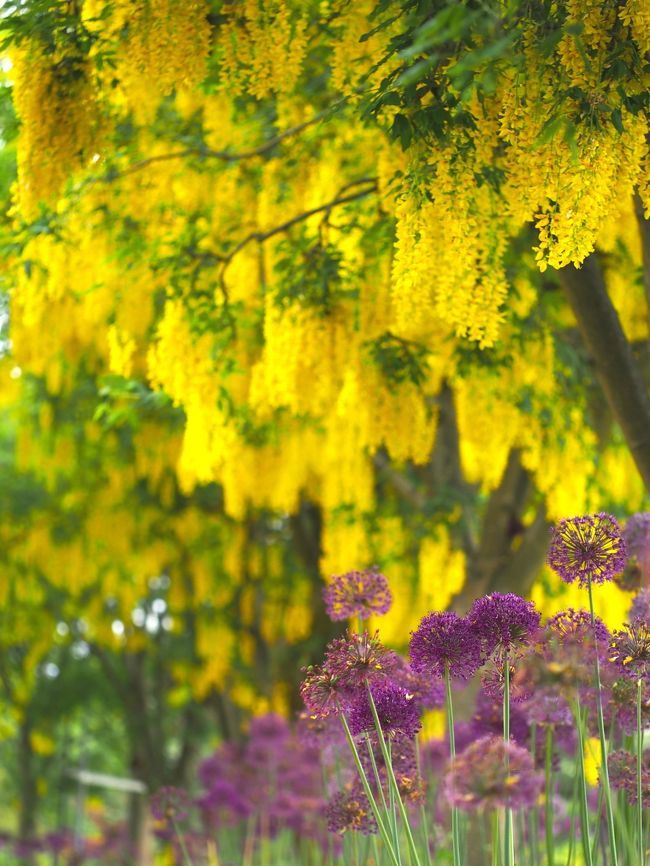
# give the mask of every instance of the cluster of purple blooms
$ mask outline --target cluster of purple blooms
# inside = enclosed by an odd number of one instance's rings
[[[176,792],[164,792],[153,807],[170,841],[174,837],[169,825],[184,820],[188,811],[199,816],[188,839],[197,846],[221,827],[254,826],[259,835],[272,836],[284,827],[333,851],[348,830],[369,836],[382,830],[374,802],[388,801],[393,784],[417,824],[420,806],[430,804],[439,818],[452,811],[530,810],[540,804],[551,745],[551,765],[558,778],[563,754],[574,760],[579,750],[575,706],[585,709],[586,734],[597,737],[596,706],[608,730],[619,731],[617,745],[636,730],[639,688],[643,725],[650,725],[650,588],[641,587],[635,598],[628,625],[613,633],[589,610],[567,608],[543,623],[533,603],[512,593],[491,593],[475,601],[465,617],[451,611],[427,613],[410,637],[408,660],[382,644],[377,632],[351,631],[329,642],[321,664],[308,667],[300,690],[306,709],[294,728],[273,714],[253,720],[248,739],[242,744],[226,743],[200,766],[199,778],[204,790],[190,803]],[[562,521],[553,529],[548,562],[564,580],[586,587],[616,578],[626,568],[628,544],[636,563],[650,563],[650,515],[640,515],[624,535],[614,518],[604,513]],[[375,569],[333,577],[323,594],[330,618],[360,620],[386,612],[392,602],[386,578]],[[470,719],[456,722],[444,738],[416,744],[423,712],[441,707],[480,671],[482,684]],[[622,790],[633,805],[638,789],[636,757],[623,746],[610,754],[609,774],[612,787]],[[558,815],[567,815],[557,780],[548,794]],[[642,798],[650,806],[650,763],[643,759]],[[599,689],[593,684],[596,663],[600,672]],[[358,764],[350,761],[350,747]]]

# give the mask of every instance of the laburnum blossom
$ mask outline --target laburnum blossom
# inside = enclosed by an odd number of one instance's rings
[[[543,774],[535,771],[533,756],[526,750],[512,743],[505,743],[502,737],[488,736],[475,741],[460,754],[445,776],[444,788],[447,799],[451,805],[466,811],[491,810],[505,807],[514,809],[531,807],[535,804],[543,786]]]
[[[548,563],[566,583],[572,583],[577,579],[581,586],[587,586],[591,583],[601,583],[611,580],[624,569],[627,558],[627,548],[617,519],[604,511],[596,514],[570,518],[561,520],[553,529],[548,556]]]
[[[410,647],[411,665],[415,671],[439,678],[443,677],[447,669],[450,676],[456,678],[469,679],[481,665],[483,659],[481,638],[470,621],[452,612],[432,612],[425,616],[415,632],[411,634]]]
[[[355,617],[366,619],[372,615],[382,615],[388,612],[392,603],[392,595],[389,588],[387,578],[375,569],[369,569],[362,571],[351,571],[339,576],[333,577],[323,591],[325,605],[328,616],[334,621],[343,620]]]

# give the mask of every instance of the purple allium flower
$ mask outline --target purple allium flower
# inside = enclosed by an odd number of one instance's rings
[[[445,776],[445,794],[451,805],[464,810],[491,810],[503,807],[514,808],[527,808],[534,805],[543,787],[543,774],[535,771],[533,758],[528,751],[512,743],[506,744],[502,738],[488,736],[475,741],[456,760]]]
[[[187,792],[183,789],[171,786],[166,786],[159,789],[150,799],[150,807],[153,817],[160,820],[179,822],[186,818],[189,810],[190,802]]]
[[[650,626],[643,622],[638,621],[631,624],[625,624],[623,629],[614,632],[610,643],[610,660],[616,664],[625,676],[636,679],[650,680]]]
[[[637,722],[637,683],[632,679],[626,676],[618,678],[607,691],[608,703],[605,709],[610,720],[612,716],[625,734],[632,735],[636,732]],[[650,724],[650,685],[644,680],[641,687],[641,713],[642,725],[645,730]]]
[[[372,615],[382,615],[388,612],[392,603],[392,595],[389,588],[387,578],[375,569],[360,571],[351,571],[340,576],[333,577],[323,591],[327,614],[333,621],[342,620],[358,616],[362,619],[366,619]]]
[[[304,669],[306,676],[300,686],[300,693],[309,714],[315,719],[323,719],[329,716],[340,712],[341,703],[345,698],[344,690],[338,675],[326,669],[325,667],[311,665]]]
[[[633,601],[630,613],[630,621],[633,623],[640,622],[650,626],[650,588],[645,587],[640,589]]]
[[[577,578],[581,586],[586,586],[590,583],[600,583],[611,580],[624,569],[627,556],[627,549],[618,522],[614,516],[603,512],[592,515],[563,519],[553,528],[548,557],[548,563],[566,583],[573,583]]]
[[[527,676],[520,673],[525,667],[528,656],[523,653],[520,648],[511,649],[507,656],[509,679],[509,694],[511,702],[516,703],[524,701],[530,696],[532,684]],[[500,655],[489,660],[482,674],[481,679],[484,692],[496,700],[501,700],[504,694],[506,669],[504,657]]]
[[[523,707],[524,712],[530,724],[558,727],[567,726],[571,727],[574,723],[570,707],[566,699],[555,689],[546,686],[535,688]]]
[[[476,699],[475,711],[472,720],[473,740],[487,735],[502,735],[503,729],[503,701],[501,695],[496,699],[488,692],[483,689],[478,692]],[[528,743],[530,731],[526,716],[520,707],[515,705],[510,707],[510,735],[512,740],[522,746]]]
[[[452,612],[432,612],[425,616],[415,632],[411,634],[410,647],[411,665],[415,671],[433,677],[443,677],[447,668],[451,677],[469,679],[482,664],[481,640],[473,625],[467,618],[463,618]]]
[[[385,736],[392,737],[399,733],[411,738],[415,736],[421,727],[418,708],[413,696],[400,686],[391,682],[373,684],[370,689],[382,730]],[[376,730],[373,713],[367,693],[362,693],[349,709],[349,723],[351,732],[355,735]]]
[[[617,750],[610,753],[608,757],[608,769],[611,788],[624,790],[627,794],[630,803],[635,804],[637,800],[637,776],[636,755],[624,750]],[[646,808],[650,807],[650,771],[649,760],[650,756],[646,753],[643,757],[641,773],[642,794],[643,806]]]
[[[339,791],[330,799],[325,808],[328,830],[334,833],[342,834],[349,830],[360,832],[365,835],[377,833],[377,825],[368,801],[359,785],[353,785],[350,790]]]
[[[432,679],[425,674],[414,670],[408,662],[400,657],[400,668],[392,677],[393,681],[404,688],[414,696],[415,701],[420,708],[428,710],[441,708],[444,704],[444,697],[445,689],[443,680]]]
[[[354,699],[361,689],[365,689],[366,683],[372,683],[392,678],[400,668],[400,660],[395,652],[384,647],[380,641],[377,632],[372,636],[365,632],[363,634],[349,633],[345,636],[332,640],[326,649],[323,669],[338,678],[338,684]]]
[[[647,582],[650,577],[650,512],[634,513],[627,521],[623,533],[623,537],[626,543],[630,561],[636,565],[640,573],[641,582]]]
[[[540,614],[532,603],[512,593],[493,593],[475,600],[468,615],[468,619],[482,638],[486,655],[491,654],[495,649],[506,651],[529,640],[537,631],[540,621]]]
[[[575,647],[579,646],[583,648],[585,652],[591,652],[592,657],[595,646],[600,657],[606,657],[611,636],[607,627],[599,617],[594,617],[593,625],[590,613],[583,609],[576,610],[572,608],[567,608],[550,618],[547,623],[547,627],[553,637],[556,637],[563,647],[570,643]]]

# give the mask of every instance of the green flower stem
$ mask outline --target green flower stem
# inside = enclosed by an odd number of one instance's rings
[[[371,743],[369,735],[366,732],[365,739],[367,748],[374,776],[381,798],[383,808],[385,812],[388,812],[388,805],[386,801],[383,788]]]
[[[553,768],[552,764],[553,754],[553,728],[550,724],[546,730],[545,767],[545,802],[544,806],[545,820],[545,840],[546,846],[547,866],[555,866],[554,859],[554,839],[553,816]]]
[[[383,819],[367,779],[359,754],[344,713],[339,713],[342,722],[347,742],[353,755],[353,759],[361,781],[364,792],[367,798],[376,821],[381,838],[388,851],[394,866],[401,866],[400,858],[393,846],[393,841],[387,830]]]
[[[449,670],[449,666],[446,662],[445,667],[445,699],[447,715],[447,723],[450,747],[450,762],[453,768],[456,758],[455,739],[453,706],[451,688],[451,680]],[[456,807],[452,805],[451,812],[453,866],[461,866],[460,853],[460,832],[458,811]]]
[[[642,774],[643,750],[643,733],[641,706],[642,706],[642,681],[640,677],[637,681],[636,706],[636,719],[637,723],[636,738],[637,766],[637,810],[638,856],[639,866],[645,866],[646,861],[645,852],[643,818],[643,797]]]
[[[424,804],[421,799],[420,806],[420,821],[422,829],[423,838],[426,854],[426,862],[430,866],[431,862],[431,851],[429,831],[428,827],[429,823],[425,811]],[[418,738],[416,734],[415,741],[416,769],[418,780],[422,780],[422,773],[420,749]]]
[[[504,654],[504,680],[503,703],[503,734],[504,744],[507,750],[510,738],[510,678],[509,659],[507,651]],[[512,809],[506,807],[504,818],[504,866],[513,866],[514,862],[514,839],[512,815]],[[506,772],[508,772],[508,759],[506,750]]]
[[[366,684],[368,698],[376,729],[379,742],[389,779],[389,785],[392,789],[394,798],[400,813],[404,826],[410,857],[415,866],[421,866],[419,855],[416,847],[405,806],[403,802],[395,776],[389,751],[386,743],[368,681]]]
[[[171,817],[171,822],[175,833],[178,839],[185,866],[194,866],[187,850],[183,835],[173,814]]]
[[[529,815],[528,832],[530,851],[530,862],[531,866],[539,866],[539,809],[537,803],[531,810]],[[537,724],[532,724],[531,729],[531,754],[536,756],[537,746],[537,732],[538,728]]]
[[[600,670],[599,656],[595,630],[595,620],[591,580],[588,580],[588,593],[593,634],[594,634],[596,688],[598,729],[601,753],[601,777],[604,789],[610,841],[611,861],[611,866],[618,866],[614,814],[611,789],[609,779],[607,748],[602,705]]]
[[[584,739],[584,729],[582,711],[579,696],[577,693],[575,711],[578,734],[578,748],[579,792],[579,800],[581,820],[581,838],[586,866],[593,866],[587,795],[587,788],[585,772]]]

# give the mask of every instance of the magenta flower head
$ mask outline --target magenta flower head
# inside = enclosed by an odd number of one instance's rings
[[[607,627],[599,617],[594,617],[593,626],[589,612],[583,609],[576,610],[572,608],[567,608],[550,618],[547,623],[547,633],[550,640],[556,640],[564,652],[578,652],[583,655],[588,662],[595,662],[595,652],[602,659],[606,658],[611,637],[610,633]]]
[[[630,620],[632,623],[641,622],[650,625],[650,588],[645,587],[639,590],[632,603],[630,614]]]
[[[311,665],[303,670],[306,675],[300,687],[300,693],[308,713],[312,719],[324,719],[339,712],[346,697],[346,692],[337,674],[327,670],[325,666]]]
[[[650,512],[634,513],[627,521],[623,533],[623,537],[627,547],[629,557],[639,569],[642,580],[647,581],[650,576]]]
[[[629,752],[621,749],[611,752],[608,759],[608,766],[610,781],[612,788],[625,791],[630,803],[636,804],[638,799],[637,788],[637,777],[636,756]],[[646,808],[650,807],[650,769],[647,752],[643,759],[641,770],[641,790],[643,805]]]
[[[418,707],[413,695],[397,684],[388,682],[374,684],[370,689],[382,732],[388,738],[400,734],[412,739],[421,728]],[[350,729],[354,736],[366,732],[370,733],[376,730],[374,718],[367,693],[360,695],[350,708],[348,713]]]
[[[624,569],[627,558],[627,549],[617,519],[604,511],[593,515],[563,519],[553,528],[548,557],[548,563],[566,583],[572,583],[577,579],[581,586],[587,586],[591,583],[601,583],[611,580]]]
[[[643,622],[636,621],[631,624],[625,624],[623,629],[613,632],[610,648],[610,660],[615,663],[624,675],[634,679],[650,680],[650,626]]]
[[[440,678],[444,676],[447,669],[452,678],[469,679],[482,664],[481,638],[470,621],[452,612],[432,612],[425,616],[415,632],[411,634],[410,647],[411,666],[417,672]]]
[[[326,649],[323,667],[329,673],[337,677],[339,684],[347,693],[350,698],[354,698],[361,689],[365,690],[366,684],[393,678],[400,668],[402,662],[395,652],[384,647],[379,639],[377,631],[373,636],[365,632],[363,634],[351,633],[331,641]]]
[[[535,771],[533,757],[528,751],[512,743],[506,744],[499,736],[488,736],[475,741],[461,753],[445,776],[445,791],[447,799],[451,805],[467,811],[492,810],[504,807],[515,809],[532,807],[541,793],[543,785],[543,774]]]
[[[187,818],[190,802],[187,792],[183,789],[171,786],[167,786],[159,789],[151,798],[150,803],[150,807],[153,817],[159,820],[165,820],[171,822],[179,822]]]
[[[485,654],[489,655],[496,649],[506,651],[526,642],[535,635],[539,627],[540,615],[533,603],[511,593],[493,593],[475,600],[467,617],[482,638]]]
[[[327,613],[331,620],[335,621],[358,617],[365,620],[372,615],[382,615],[388,612],[392,603],[392,595],[389,588],[387,578],[375,569],[360,571],[351,571],[338,577],[333,577],[323,591],[324,600]]]
[[[371,810],[368,800],[359,785],[355,784],[348,790],[343,790],[335,793],[325,808],[328,830],[333,833],[342,834],[350,830],[356,831],[366,835],[377,833],[377,825]]]

